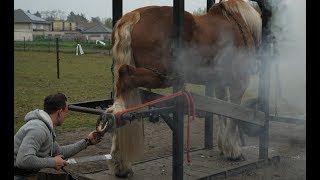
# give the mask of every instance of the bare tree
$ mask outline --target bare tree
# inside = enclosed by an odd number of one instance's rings
[[[47,20],[66,20],[66,13],[64,11],[60,10],[50,10],[45,11],[41,11],[41,13],[40,13],[43,18]]]

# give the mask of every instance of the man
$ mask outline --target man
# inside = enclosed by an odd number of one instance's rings
[[[98,136],[96,131],[92,131],[86,138],[69,145],[61,146],[55,141],[56,136],[54,128],[62,125],[66,116],[68,111],[67,100],[66,96],[61,93],[58,93],[47,96],[44,100],[44,110],[36,109],[26,114],[25,119],[26,123],[18,130],[14,137],[14,180],[32,178],[33,180],[36,176],[36,173],[43,168],[55,168],[57,171],[67,165],[65,158],[68,158],[76,154],[91,145],[98,144],[101,140],[101,136]]]

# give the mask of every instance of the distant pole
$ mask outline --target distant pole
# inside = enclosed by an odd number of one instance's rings
[[[25,50],[25,36],[24,38],[24,52]]]
[[[48,53],[50,53],[50,39],[48,37]]]
[[[60,39],[56,38],[56,51],[57,57],[56,55],[57,59],[57,78],[59,79],[60,76],[58,75],[60,74],[59,71],[59,60],[60,62],[59,53],[59,40]]]

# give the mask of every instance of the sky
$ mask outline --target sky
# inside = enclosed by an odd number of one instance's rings
[[[108,18],[108,17],[112,18],[112,0],[14,0],[14,9],[21,9],[26,11],[29,10],[33,14],[37,12],[55,10],[61,10],[65,12],[67,16],[72,10],[75,14],[79,14],[83,13],[88,20],[91,20],[91,17],[95,17],[99,16],[101,18]],[[151,5],[156,5],[173,6],[173,0],[123,0],[123,14],[130,11],[140,7]],[[195,11],[199,8],[206,8],[206,0],[185,0],[185,10],[191,12]]]

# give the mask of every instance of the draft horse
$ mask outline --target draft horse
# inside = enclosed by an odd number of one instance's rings
[[[255,59],[256,49],[259,45],[261,37],[262,22],[260,14],[245,0],[226,0],[213,5],[205,15],[195,16],[188,12],[184,13],[183,45],[178,55],[174,56],[174,42],[172,36],[173,8],[166,6],[150,6],[137,9],[124,15],[114,26],[112,35],[113,41],[114,75],[115,93],[114,104],[105,111],[114,114],[141,103],[137,87],[151,88],[153,89],[171,87],[175,77],[183,79],[187,83],[205,84],[213,83],[215,90],[215,96],[220,99],[240,104],[243,95],[249,83],[249,78]],[[113,129],[112,146],[111,151],[112,159],[107,162],[112,173],[120,177],[127,177],[133,174],[131,163],[143,156],[143,121],[139,119],[127,124],[120,128]],[[242,157],[238,126],[237,122],[220,116],[217,141],[219,149],[223,155],[230,159],[236,160]],[[177,75],[177,69],[183,77]]]

